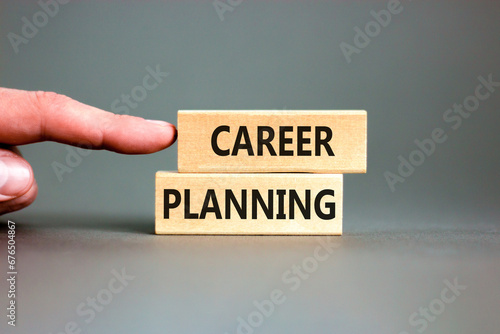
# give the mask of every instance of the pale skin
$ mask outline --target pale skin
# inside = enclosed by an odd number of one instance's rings
[[[174,125],[163,121],[149,120],[127,115],[118,115],[83,104],[66,96],[50,92],[40,92],[26,91],[4,88],[0,88],[0,215],[22,209],[31,204],[37,196],[38,188],[31,166],[21,155],[16,146],[44,141],[53,141],[93,149],[103,149],[125,154],[149,154],[165,149],[174,143],[176,139],[176,129]]]

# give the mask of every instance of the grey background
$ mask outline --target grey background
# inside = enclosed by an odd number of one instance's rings
[[[7,38],[9,32],[20,34],[23,15],[30,19],[41,8],[33,1],[2,1],[0,8],[0,86],[22,89],[54,91],[109,111],[112,102],[141,83],[149,65],[171,74],[129,114],[175,123],[178,109],[364,109],[368,111],[368,174],[345,176],[344,236],[336,239],[339,249],[293,293],[281,280],[282,273],[312,254],[319,237],[160,237],[152,235],[154,210],[154,171],[176,169],[176,146],[149,156],[124,156],[103,151],[93,152],[59,182],[51,165],[54,161],[64,163],[68,151],[63,144],[43,143],[20,147],[25,157],[32,163],[40,190],[38,199],[28,210],[0,217],[18,222],[19,300],[19,328],[7,328],[3,314],[0,328],[16,333],[58,333],[69,320],[79,322],[86,333],[131,332],[172,333],[236,332],[237,316],[245,317],[253,310],[252,301],[266,299],[274,288],[286,290],[287,300],[254,333],[298,332],[418,333],[408,322],[409,315],[439,296],[444,280],[457,278],[468,289],[426,328],[425,333],[497,333],[499,327],[500,287],[498,204],[500,199],[499,154],[500,92],[496,91],[455,132],[441,118],[447,109],[474,93],[480,75],[500,81],[499,61],[500,5],[494,1],[402,1],[403,11],[347,64],[339,46],[342,41],[353,45],[354,29],[373,20],[369,11],[386,8],[386,1],[244,1],[220,20],[211,1],[105,1],[76,1],[65,5],[16,55]],[[399,154],[406,157],[416,148],[414,140],[427,138],[436,127],[445,129],[449,138],[392,193],[382,173],[397,170]],[[124,267],[137,278],[88,325],[74,312],[77,305],[107,286],[111,270]],[[1,253],[6,251],[6,226],[2,226]],[[7,303],[5,282],[0,283],[1,300]],[[3,256],[0,269],[7,272]]]

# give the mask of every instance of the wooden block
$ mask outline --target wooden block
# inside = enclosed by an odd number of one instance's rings
[[[342,110],[306,111],[277,110],[233,111],[228,110],[192,111],[178,111],[178,171],[185,173],[245,173],[278,172],[345,173],[365,173],[367,156],[367,111],[346,111]]]
[[[155,230],[157,234],[242,234],[265,235],[342,235],[342,186],[343,176],[336,174],[283,174],[279,173],[267,174],[206,174],[165,172],[159,171],[156,175],[156,215]]]

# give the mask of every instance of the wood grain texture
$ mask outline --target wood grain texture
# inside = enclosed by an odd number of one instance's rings
[[[159,171],[156,175],[156,211],[155,230],[157,234],[240,234],[263,235],[342,235],[342,218],[343,176],[335,174],[284,174],[280,173],[266,174],[208,174],[165,172]]]
[[[342,174],[347,173],[365,173],[367,156],[367,111],[322,110],[318,111],[311,110],[297,111],[288,110],[222,111],[216,110],[194,111],[180,110],[178,114],[178,171],[185,173],[250,173],[273,172],[301,172]],[[217,155],[212,142],[214,136],[216,145],[224,155]],[[263,144],[271,135],[273,138],[267,146]],[[325,143],[328,135],[327,130],[331,132],[331,139]],[[220,132],[213,136],[216,129]],[[331,148],[331,152],[327,149],[326,144]],[[240,144],[235,150],[235,143]]]

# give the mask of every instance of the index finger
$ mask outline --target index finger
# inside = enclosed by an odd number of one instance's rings
[[[163,149],[174,143],[176,138],[176,127],[164,121],[154,121],[132,116],[114,114],[76,101],[66,96],[48,92],[37,92],[0,88],[0,143],[12,145],[19,145],[43,141],[47,140],[95,149],[106,149],[120,153],[135,154],[152,153]]]

